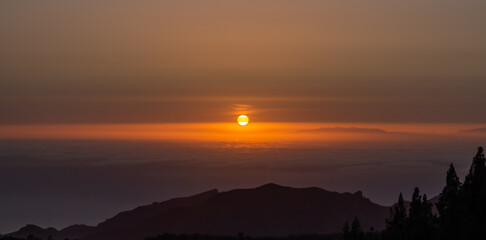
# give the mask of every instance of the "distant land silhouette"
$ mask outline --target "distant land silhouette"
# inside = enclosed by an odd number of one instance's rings
[[[32,235],[45,239],[50,235],[54,239],[111,240],[141,240],[148,236],[154,236],[165,233],[184,234],[233,235],[240,232],[253,236],[286,236],[291,234],[336,233],[341,232],[344,221],[351,221],[357,216],[364,230],[368,230],[372,227],[377,230],[382,230],[386,227],[384,219],[390,215],[390,208],[373,203],[359,191],[353,194],[332,192],[315,187],[307,188],[292,188],[271,183],[252,189],[239,189],[223,192],[212,190],[188,197],[171,199],[167,201],[139,207],[129,211],[122,212],[93,227],[82,225],[74,225],[63,229],[59,231],[53,228],[43,229],[33,225],[28,225],[15,232],[7,235],[22,238]]]
[[[335,132],[354,133],[382,133],[382,134],[386,133],[390,133],[390,132],[377,128],[369,128],[349,127],[321,127],[323,128],[299,130],[302,132]]]
[[[463,129],[458,132],[462,133],[486,133],[486,127],[481,127],[483,128],[467,129]]]

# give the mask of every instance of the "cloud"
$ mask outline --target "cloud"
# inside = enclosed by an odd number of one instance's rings
[[[252,106],[247,104],[234,104],[232,105],[233,113],[231,114],[238,114],[236,115],[243,114],[250,114],[252,111]]]

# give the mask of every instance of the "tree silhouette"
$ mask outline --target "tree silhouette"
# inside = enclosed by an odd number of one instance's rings
[[[410,233],[408,235],[413,239],[419,236],[419,230],[421,223],[421,211],[422,213],[421,204],[421,199],[420,192],[418,188],[419,187],[415,187],[412,197],[412,200],[410,204],[409,215],[406,225],[408,233]]]
[[[421,196],[420,191],[418,187],[416,187],[413,194],[411,204],[410,202],[409,216],[406,223],[406,227],[409,239],[413,239],[420,240],[430,239],[432,235],[434,221],[432,213],[432,204],[428,200],[426,195]]]
[[[403,198],[402,193],[400,193],[399,196],[397,204],[394,205],[391,210],[391,214],[390,218],[386,220],[387,228],[386,226],[385,234],[384,234],[386,239],[394,239],[398,240],[405,239],[405,229],[407,216]]]
[[[368,240],[372,240],[379,239],[376,237],[380,236],[374,231],[376,230],[372,227],[371,226],[369,230],[366,234],[365,239]]]
[[[421,207],[422,213],[422,224],[421,233],[422,239],[430,239],[433,235],[436,229],[437,217],[432,213],[432,209],[433,205],[428,199],[426,194],[423,194],[422,199],[422,203]]]
[[[27,238],[27,240],[43,240],[39,238],[38,238],[33,235],[29,235]]]
[[[400,194],[398,203],[392,208],[392,213],[390,218],[386,220],[387,227],[383,235],[385,239],[411,239],[415,240],[436,239],[446,240],[459,239],[475,240],[486,239],[486,160],[483,152],[483,148],[479,147],[477,153],[474,158],[468,174],[465,179],[464,184],[461,185],[453,164],[450,164],[446,179],[446,185],[439,196],[439,202],[436,204],[439,215],[438,219],[432,213],[432,205],[425,194],[422,197],[418,188],[415,188],[410,205],[409,213],[407,217],[403,202],[402,194]]]
[[[440,238],[446,240],[452,240],[459,239],[460,235],[461,221],[460,222],[461,215],[460,196],[461,184],[458,176],[457,175],[453,164],[451,163],[447,172],[446,181],[446,185],[439,196],[439,200],[436,205],[439,215],[439,226],[438,230]]]
[[[345,240],[349,240],[351,239],[350,234],[350,229],[348,221],[345,221],[345,223],[342,230],[343,232],[343,239]]]
[[[357,217],[356,216],[351,225],[351,233],[350,231],[351,239],[354,240],[363,240],[364,238],[363,229],[362,231],[361,225]]]
[[[461,190],[462,207],[464,211],[461,219],[462,227],[462,237],[468,239],[474,240],[475,239],[486,239],[486,208],[485,204],[486,200],[486,172],[485,159],[482,147],[478,147],[477,155],[474,158],[468,174],[465,179],[465,181]]]

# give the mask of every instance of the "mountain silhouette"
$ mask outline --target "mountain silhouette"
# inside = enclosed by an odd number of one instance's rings
[[[171,199],[167,201],[139,207],[132,210],[120,213],[94,227],[87,227],[85,232],[79,233],[75,236],[63,236],[71,239],[96,240],[135,240],[166,233],[187,234],[234,235],[240,232],[253,236],[283,236],[293,234],[328,233],[340,232],[345,221],[350,221],[358,217],[364,229],[372,227],[377,230],[382,230],[385,226],[385,218],[389,216],[389,207],[381,206],[364,197],[360,191],[353,194],[332,192],[315,187],[307,188],[298,188],[286,187],[271,183],[252,189],[237,189],[225,192],[214,190],[188,197]],[[48,232],[56,239],[56,230],[51,228],[45,229],[29,225],[32,231],[27,231],[27,226],[10,235],[20,237],[24,237],[30,234],[46,236],[41,230]],[[69,227],[58,232],[65,231]]]
[[[91,226],[81,225],[73,225],[65,228],[58,231],[57,229],[50,227],[45,229],[38,226],[31,224],[29,224],[19,229],[17,232],[15,232],[7,235],[14,237],[21,238],[26,238],[30,235],[33,235],[37,237],[43,239],[47,239],[50,235],[54,239],[59,239],[63,240],[67,238],[70,239],[81,239],[94,234],[96,228]]]

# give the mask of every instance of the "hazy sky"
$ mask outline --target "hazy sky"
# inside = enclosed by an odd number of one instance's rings
[[[486,71],[486,2],[482,1],[318,1],[0,1],[0,123],[16,124],[55,123],[142,123],[169,122],[233,122],[238,103],[244,105],[254,121],[283,122],[484,122],[486,111],[479,111],[486,103],[484,95]]]

